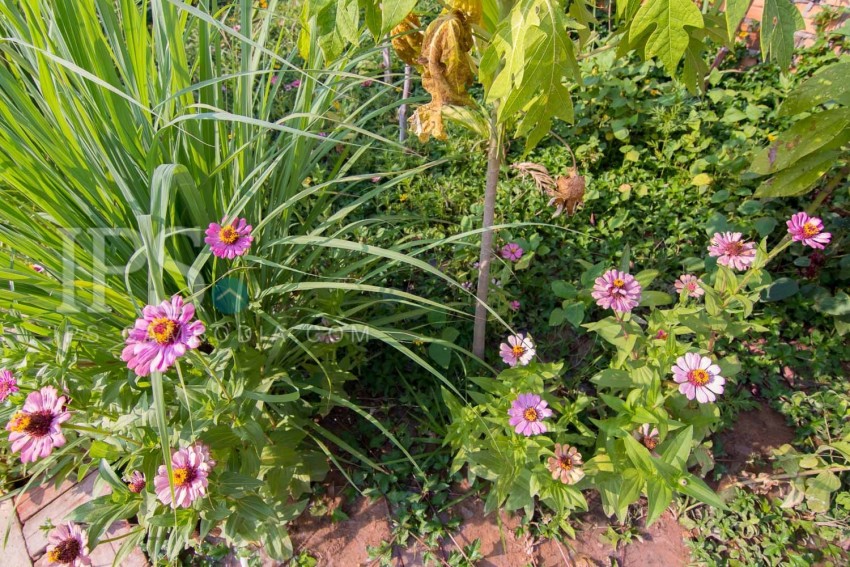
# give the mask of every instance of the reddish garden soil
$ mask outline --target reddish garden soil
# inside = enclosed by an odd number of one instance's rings
[[[793,430],[782,415],[765,404],[761,404],[759,408],[741,413],[733,427],[719,435],[719,441],[727,458],[728,475],[720,483],[720,489],[732,482],[735,476],[744,471],[751,472],[763,472],[767,469],[760,461],[768,460],[773,450],[793,441],[795,436]]]
[[[678,523],[671,511],[665,512],[659,520],[649,528],[641,525],[639,530],[642,541],[637,540],[616,550],[599,537],[605,533],[609,520],[598,510],[584,515],[582,528],[577,531],[575,540],[534,542],[522,535],[516,535],[521,520],[518,516],[502,512],[485,516],[483,500],[471,498],[453,507],[451,514],[464,519],[459,529],[443,541],[441,549],[434,551],[445,562],[451,553],[479,539],[483,560],[476,562],[478,567],[524,567],[531,564],[540,567],[570,566],[589,567],[612,565],[612,558],[625,567],[685,567],[690,560],[685,541],[687,533]],[[306,512],[290,526],[296,554],[305,551],[317,559],[320,567],[352,567],[378,564],[368,560],[367,546],[375,546],[390,538],[389,510],[383,499],[370,503],[364,499],[358,499],[347,512],[349,519],[332,524],[328,516],[314,517]],[[409,548],[393,553],[394,567],[419,567],[424,565],[423,546],[412,540]]]

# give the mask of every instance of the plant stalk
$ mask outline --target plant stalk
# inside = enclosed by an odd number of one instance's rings
[[[479,272],[477,288],[477,299],[474,322],[473,353],[483,360],[485,353],[487,311],[486,307],[488,296],[490,277],[490,266],[493,244],[493,231],[488,228],[494,224],[494,218],[498,184],[502,155],[500,128],[497,124],[497,111],[495,105],[491,112],[490,123],[490,131],[483,217],[482,227],[485,229],[482,235],[479,262]]]
[[[399,107],[398,115],[399,125],[399,141],[404,142],[407,137],[407,113],[408,105],[405,103]],[[402,91],[402,97],[405,101],[410,95],[412,75],[412,68],[410,65],[406,64],[404,68],[404,79]]]

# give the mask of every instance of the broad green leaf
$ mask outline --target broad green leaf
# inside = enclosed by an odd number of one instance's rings
[[[781,301],[796,294],[799,290],[799,286],[796,281],[790,278],[779,278],[772,283],[769,287],[761,292],[762,300],[767,301]]]
[[[658,478],[651,478],[647,480],[647,495],[648,501],[647,518],[646,522],[647,526],[651,525],[654,521],[658,519],[673,499],[673,492],[664,481]]]
[[[740,24],[747,12],[753,0],[726,0],[726,6],[725,15],[728,38],[729,42],[734,42],[736,38],[736,34]]]
[[[838,291],[834,296],[826,295],[815,300],[814,308],[820,312],[835,316],[842,316],[850,314],[850,296],[843,291]]]
[[[693,426],[690,425],[679,432],[674,439],[667,444],[662,454],[662,459],[666,462],[684,471],[684,469],[691,451],[693,439]]]
[[[764,6],[763,15],[761,20],[760,41],[763,59],[776,61],[781,67],[786,68],[790,65],[794,49],[794,33],[805,26],[801,15],[795,4],[789,0],[764,0]]]
[[[406,17],[416,6],[418,0],[381,0],[381,35],[388,33]]]
[[[623,437],[625,449],[630,461],[642,472],[646,475],[652,475],[654,470],[653,460],[648,450],[630,434]]]
[[[822,177],[836,165],[836,160],[842,153],[837,150],[824,151],[820,150],[798,161],[795,165],[780,172],[776,175],[766,180],[759,186],[754,195],[759,198],[778,197],[789,197],[802,195],[811,190]]]
[[[679,478],[676,485],[677,490],[702,502],[710,506],[724,510],[728,509],[726,505],[714,491],[699,478],[691,474],[687,474]]]
[[[645,483],[644,477],[639,470],[632,468],[628,468],[623,471],[622,476],[623,477],[620,490],[617,507],[617,516],[620,521],[624,520],[630,504],[634,503],[640,497],[641,491]]]
[[[821,148],[829,148],[838,140],[846,140],[848,135],[846,131],[850,122],[850,108],[835,108],[809,116],[799,121],[781,135],[772,143],[755,155],[749,171],[761,175],[766,175],[782,170],[808,155]]]
[[[564,314],[567,321],[575,328],[579,328],[584,319],[585,311],[585,305],[581,302],[577,302],[567,305],[564,309]]]
[[[651,307],[672,304],[674,301],[673,297],[668,293],[659,291],[644,291],[641,293],[640,306],[647,306]]]
[[[629,33],[629,40],[633,41],[646,32],[650,32],[645,48],[645,54],[647,58],[657,56],[663,63],[670,75],[675,75],[678,65],[688,46],[690,39],[685,27],[703,28],[703,19],[699,9],[691,0],[649,0],[643,4],[635,15]]]
[[[846,106],[850,106],[850,61],[845,60],[836,64],[822,68],[814,75],[795,88],[787,97],[780,107],[778,112],[779,116],[789,116],[814,109],[818,105],[831,101],[835,101]]]

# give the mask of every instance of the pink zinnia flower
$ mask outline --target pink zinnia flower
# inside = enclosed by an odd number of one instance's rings
[[[610,308],[618,312],[629,312],[639,304],[642,288],[633,276],[627,273],[612,269],[596,279],[591,295],[599,306],[606,309]]]
[[[737,270],[746,270],[754,261],[756,252],[754,243],[742,240],[742,233],[723,232],[714,234],[711,240],[711,244],[708,248],[709,256],[718,257],[717,263]]]
[[[806,212],[800,212],[795,214],[786,222],[788,229],[788,233],[792,235],[793,241],[798,241],[807,246],[817,249],[824,249],[831,239],[831,233],[823,232],[824,227],[821,219],[816,217],[810,217]]]
[[[270,79],[270,84],[272,85],[276,85],[279,80],[279,78],[277,75],[273,75]]]
[[[568,445],[563,445],[555,443],[554,457],[549,457],[547,461],[547,467],[551,473],[553,480],[559,480],[564,484],[571,485],[576,483],[584,477],[584,473],[581,467],[583,463],[581,455],[576,448]]]
[[[174,491],[174,498],[172,498],[166,465],[160,465],[158,472],[154,480],[155,493],[162,504],[170,504],[172,508],[182,507],[187,508],[196,500],[205,495],[208,484],[208,475],[216,463],[210,457],[209,448],[203,444],[196,444],[174,452],[172,456],[172,467]]]
[[[14,414],[6,426],[6,430],[10,431],[9,440],[13,452],[20,452],[22,463],[34,462],[51,454],[54,448],[62,446],[67,442],[59,426],[71,417],[71,413],[65,410],[66,397],[58,397],[58,391],[53,387],[47,386],[38,391],[32,392],[28,395],[21,411]]]
[[[507,243],[501,250],[501,254],[504,259],[511,261],[518,261],[523,255],[524,251],[518,244],[514,243]]]
[[[238,218],[228,224],[224,218],[221,225],[217,223],[211,223],[206,231],[206,235],[205,242],[210,245],[213,254],[218,257],[223,258],[232,259],[237,256],[243,256],[248,250],[253,240],[251,234],[252,226],[247,224],[246,218]]]
[[[659,442],[659,430],[655,427],[648,424],[644,424],[632,435],[650,451],[655,455],[654,449],[656,448]]]
[[[361,86],[367,88],[371,86],[373,84],[373,80],[369,79],[362,81]]]
[[[542,420],[553,415],[552,410],[548,408],[548,403],[539,396],[534,394],[520,394],[513,403],[508,413],[510,417],[509,424],[515,428],[515,432],[527,436],[538,434],[544,433],[548,430]]]
[[[514,300],[509,303],[509,307],[512,311],[517,312],[520,310],[521,305],[520,301],[516,300]]]
[[[166,372],[188,349],[197,349],[201,342],[198,336],[204,333],[205,327],[201,321],[192,321],[196,311],[192,304],[184,304],[182,297],[175,295],[170,301],[166,300],[157,306],[148,305],[144,308],[142,317],[136,320],[134,328],[130,330],[121,358],[127,363],[128,367],[140,376],[147,376],[151,371]]]
[[[668,337],[668,333],[663,329],[659,329],[654,337],[657,340],[666,340]]]
[[[505,363],[512,367],[518,366],[524,366],[528,364],[534,356],[536,351],[531,336],[520,334],[518,335],[512,335],[508,337],[507,342],[500,345],[500,355]]]
[[[50,534],[48,538],[49,543],[46,555],[49,563],[56,563],[68,565],[74,567],[87,566],[92,564],[88,555],[89,551],[86,542],[87,538],[84,530],[79,525],[71,522],[57,526]]]
[[[374,183],[378,183],[381,181],[382,177],[380,176],[373,176],[370,180]]]
[[[698,298],[705,294],[705,292],[700,285],[701,281],[698,277],[690,274],[683,274],[675,281],[674,286],[676,291],[680,294],[687,289],[687,295],[694,298]]]
[[[130,492],[137,494],[141,493],[146,486],[146,479],[144,474],[137,470],[128,477],[124,477],[123,479],[127,486]]]
[[[694,353],[687,353],[683,356],[678,358],[675,365],[671,369],[674,375],[675,382],[679,383],[679,391],[690,400],[696,398],[699,403],[715,402],[717,394],[722,394],[724,390],[725,379],[720,374],[721,370],[719,366],[712,363],[710,358]]]
[[[0,370],[0,402],[5,402],[8,397],[19,391],[16,378],[14,376],[9,370]]]
[[[45,272],[45,268],[42,265],[38,264],[31,264],[31,269],[38,273],[42,273]]]

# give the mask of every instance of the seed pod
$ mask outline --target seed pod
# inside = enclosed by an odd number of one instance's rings
[[[403,21],[394,28],[391,33],[393,37],[392,44],[397,54],[401,60],[410,65],[419,65],[418,60],[421,55],[424,34],[419,30],[420,26],[420,20],[416,14],[410,13]]]
[[[559,216],[565,209],[568,215],[574,214],[579,205],[583,204],[583,199],[585,192],[585,180],[583,176],[579,175],[577,168],[570,168],[567,176],[561,176],[557,178],[557,187],[546,192],[551,197],[549,205],[556,205],[556,211],[552,218]]]

